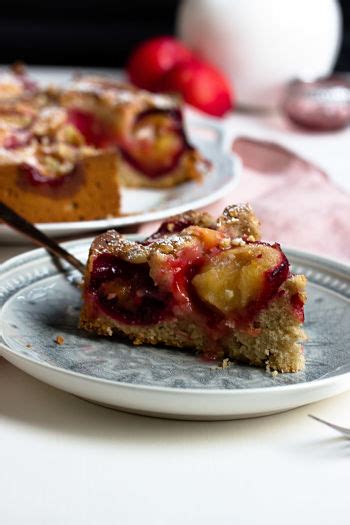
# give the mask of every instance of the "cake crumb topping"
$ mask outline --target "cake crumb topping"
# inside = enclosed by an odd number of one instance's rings
[[[231,366],[231,362],[229,358],[224,358],[222,362],[218,364],[218,367],[224,369],[229,368]]]

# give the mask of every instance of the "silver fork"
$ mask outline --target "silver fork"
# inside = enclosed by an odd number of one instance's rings
[[[309,414],[308,416],[313,419],[328,426],[334,430],[340,433],[345,436],[350,436],[350,428],[339,426],[324,420],[316,416]]]

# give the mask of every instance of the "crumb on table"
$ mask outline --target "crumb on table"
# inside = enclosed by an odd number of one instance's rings
[[[64,337],[60,335],[58,335],[57,337],[56,335],[55,342],[59,345],[63,345],[64,343]]]
[[[223,369],[228,368],[231,364],[230,359],[228,358],[224,358],[226,359],[223,359],[222,363],[220,363],[219,362],[218,367]]]

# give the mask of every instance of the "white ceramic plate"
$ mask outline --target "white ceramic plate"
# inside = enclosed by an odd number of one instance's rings
[[[263,370],[241,365],[234,365],[224,370],[204,362],[189,352],[160,347],[134,346],[116,339],[92,337],[76,327],[80,305],[80,292],[76,285],[79,275],[65,266],[61,270],[44,250],[36,250],[12,259],[2,265],[0,270],[1,350],[3,357],[31,375],[51,385],[89,400],[127,411],[170,418],[213,420],[239,418],[270,414],[300,406],[332,396],[350,388],[350,270],[347,266],[296,251],[287,251],[294,270],[305,273],[308,278],[308,302],[306,308],[306,329],[310,338],[305,348],[306,366],[304,371],[296,374],[280,374],[275,377]],[[84,261],[90,243],[85,240],[66,243],[67,248]],[[64,345],[58,346],[54,341],[58,334],[64,337]]]
[[[61,237],[116,227],[128,226],[162,219],[169,216],[184,212],[189,209],[197,209],[208,205],[220,199],[230,191],[238,184],[240,173],[240,161],[232,153],[224,153],[224,129],[213,119],[201,117],[186,112],[186,125],[190,140],[212,163],[213,167],[205,176],[202,183],[188,182],[169,189],[134,189],[122,188],[121,192],[122,212],[123,216],[114,219],[73,222],[42,223],[37,225],[43,232],[53,237]],[[65,68],[49,68],[48,70],[33,69],[34,76],[45,83],[53,82],[61,84],[69,79],[73,71]],[[0,242],[14,243],[23,241],[23,237],[6,226],[0,224]]]

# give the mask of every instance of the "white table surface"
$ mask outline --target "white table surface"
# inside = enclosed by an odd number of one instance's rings
[[[306,414],[311,413],[350,427],[350,392],[315,404],[278,415],[254,419],[228,422],[186,422],[155,419],[122,413],[93,405],[41,383],[0,358],[0,524],[9,524],[122,524],[202,524],[338,524],[350,524],[350,441],[340,437],[331,430],[309,419]],[[255,137],[279,141],[322,166],[338,184],[350,190],[350,130],[332,134],[315,135],[289,129],[278,115],[259,116],[236,113],[226,121],[233,135],[244,134]],[[29,246],[0,247],[0,261],[23,251]]]

